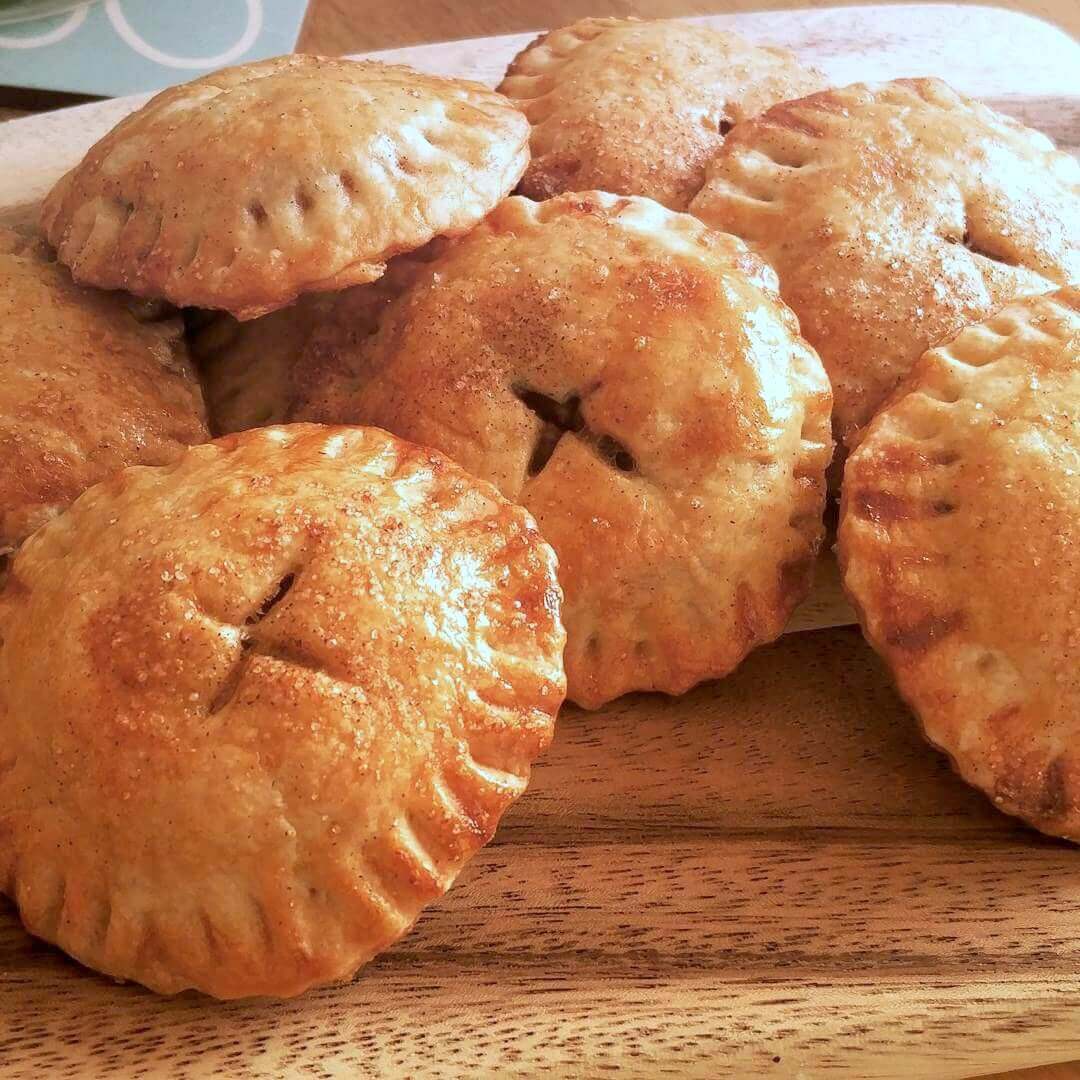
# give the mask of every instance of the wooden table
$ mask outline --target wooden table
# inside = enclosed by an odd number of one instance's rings
[[[361,0],[314,0],[300,40],[300,48],[331,54],[365,51],[409,44],[529,30],[543,24],[556,25],[587,14],[632,14],[644,16],[709,13],[721,10],[750,10],[760,6],[760,0],[728,0],[724,5],[715,0],[579,0],[493,0],[483,3],[452,3],[447,0],[413,0],[409,3],[372,4]],[[1074,0],[1012,0],[1011,6],[1056,21],[1075,34],[1080,34],[1080,5]],[[1080,1063],[1050,1066],[1008,1075],[1016,1080],[1080,1080]],[[782,0],[769,6],[825,7],[823,0]],[[6,1075],[0,1054],[0,1076]]]

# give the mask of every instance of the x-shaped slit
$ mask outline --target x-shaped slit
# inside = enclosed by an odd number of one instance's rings
[[[961,235],[952,234],[944,236],[947,242],[963,246],[973,254],[977,255],[1000,264],[1014,267],[1017,263],[1012,259],[1004,255],[987,250],[975,242],[972,236],[969,220],[965,220],[964,228]]]
[[[515,387],[514,392],[520,401],[536,415],[542,423],[526,471],[530,477],[538,475],[547,465],[564,435],[570,433],[590,444],[601,458],[617,470],[628,473],[636,471],[637,465],[633,455],[620,443],[610,435],[594,433],[588,426],[582,412],[582,398],[580,394],[572,394],[562,401],[531,388]]]
[[[258,642],[249,629],[264,620],[276,606],[282,602],[295,584],[296,573],[290,572],[282,577],[249,616],[245,619],[240,636],[240,654],[228,673],[211,703],[209,711],[211,715],[220,711],[233,699],[245,672],[253,656],[260,652],[264,652],[268,655],[276,655],[280,650],[256,648]]]

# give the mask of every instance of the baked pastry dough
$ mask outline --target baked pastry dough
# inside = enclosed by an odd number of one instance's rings
[[[0,886],[13,897],[29,930],[98,970],[170,993],[193,987],[216,996],[287,995],[347,976],[405,932],[425,905],[442,894],[526,785],[530,764],[550,739],[564,684],[555,559],[526,513],[439,456],[376,431],[300,425],[257,429],[194,448],[171,467],[126,470],[94,488],[22,546],[0,599]]]
[[[140,323],[124,298],[75,286],[65,269],[40,257],[34,241],[0,228],[0,563],[31,532],[66,506],[85,489],[128,464],[165,464],[180,454],[186,445],[208,439],[200,390],[182,342],[179,319]]]
[[[709,180],[690,208],[701,219],[742,237],[778,271],[782,295],[799,317],[803,334],[817,348],[834,385],[836,434],[846,440],[867,421],[922,353],[1017,296],[1047,291],[1080,277],[1080,167],[1071,156],[1054,151],[1050,140],[930,79],[912,79],[873,85],[854,85],[778,105],[734,131],[709,167]]]
[[[308,293],[291,306],[244,323],[224,313],[202,312],[202,323],[192,336],[192,352],[198,362],[212,427],[220,435],[289,420],[298,399],[302,401],[312,386],[323,386],[319,332],[328,314],[336,305],[339,318],[347,311],[350,331],[357,339],[373,332],[386,305],[411,278],[415,264],[430,259],[444,241],[436,240],[421,250],[391,259],[385,274],[376,281],[334,293]],[[338,343],[340,330],[334,329],[333,340]]]
[[[405,67],[298,55],[227,69],[159,94],[100,140],[47,197],[41,218],[48,237],[78,281],[169,299],[176,304],[228,310],[244,320],[286,305],[302,292],[338,289],[378,278],[391,254],[420,247],[435,235],[464,233],[514,187],[528,160],[528,124],[508,101],[478,84],[422,74]]]
[[[416,272],[412,285],[384,311],[375,335],[354,336],[349,315],[332,314],[318,335],[323,386],[308,398],[305,417],[374,424],[441,450],[530,510],[558,555],[566,606],[568,695],[590,709],[631,690],[684,691],[699,681],[728,673],[755,646],[779,636],[793,607],[806,593],[821,532],[824,469],[831,453],[828,384],[818,358],[799,336],[795,319],[775,294],[775,276],[739,242],[648,200],[591,193],[562,196],[542,204],[511,197],[473,231]]]
[[[684,210],[703,182],[705,165],[732,126],[778,102],[826,87],[824,76],[805,67],[786,49],[751,45],[741,37],[680,21],[588,18],[539,37],[514,59],[498,89],[520,105],[532,124],[532,159],[518,190],[540,200],[565,192],[595,188],[621,194],[648,196],[676,210]]]
[[[39,234],[26,230],[16,229],[0,226],[0,255],[16,255],[39,258],[51,262],[51,254],[43,239]]]
[[[1044,832],[1080,840],[1080,746],[1076,737],[1080,706],[1080,540],[1080,291],[1075,287],[1018,301],[924,356],[889,405],[872,422],[846,465],[839,544],[845,580],[869,640],[886,659],[931,742],[946,752],[964,778],[987,793],[1003,811],[1023,817]]]
[[[242,322],[225,313],[215,313],[192,336],[191,351],[198,363],[212,429],[217,436],[285,421],[292,399],[294,365],[320,319],[330,307],[335,294],[312,293],[301,297],[294,304],[254,320]]]

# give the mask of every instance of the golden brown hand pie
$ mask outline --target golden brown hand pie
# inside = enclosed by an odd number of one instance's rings
[[[0,886],[14,898],[27,928],[100,971],[170,993],[194,987],[219,997],[296,994],[313,985],[342,979],[401,936],[493,832],[502,812],[525,789],[531,762],[548,742],[565,687],[554,556],[525,512],[438,455],[372,430],[301,425],[258,429],[193,448],[172,467],[126,470],[90,491],[23,545],[0,599]]]
[[[292,399],[293,367],[316,325],[329,309],[335,294],[313,293],[300,297],[294,304],[254,320],[241,322],[226,313],[217,313],[192,336],[191,351],[198,364],[212,430],[219,435],[282,422],[286,418]]]
[[[499,90],[521,105],[532,125],[532,161],[520,184],[521,193],[540,200],[564,192],[595,188],[622,194],[648,196],[676,210],[684,210],[704,180],[705,165],[732,126],[775,103],[825,87],[823,76],[801,65],[787,49],[753,46],[738,36],[679,21],[646,21],[612,18],[589,18],[539,37],[513,60]]]
[[[807,588],[821,531],[823,474],[830,452],[828,383],[815,353],[799,338],[796,320],[775,294],[775,277],[742,243],[650,201],[588,192],[539,203],[511,197],[475,230],[418,271],[412,285],[384,311],[376,334],[356,339],[348,312],[330,318],[318,335],[323,385],[307,401],[305,416],[378,425],[441,450],[530,510],[559,556],[568,642],[566,661],[570,697],[591,708],[633,689],[683,692],[698,681],[727,673],[755,646],[776,637]]]
[[[183,346],[178,318],[150,323],[137,320],[127,299],[74,285],[65,269],[36,255],[32,241],[22,243],[15,234],[0,230],[0,563],[31,532],[70,503],[81,491],[130,464],[165,464],[179,455],[186,445],[207,439],[201,393]]]
[[[742,237],[778,271],[782,296],[798,315],[804,335],[819,352],[834,386],[836,434],[845,440],[863,426],[923,352],[1016,296],[1047,291],[1080,277],[1080,167],[1071,156],[1054,151],[1050,140],[928,78],[832,90],[778,106],[735,130],[709,166],[709,180],[690,208],[705,221]]]
[[[924,356],[888,406],[873,420],[846,466],[840,544],[845,580],[870,642],[884,656],[931,742],[947,753],[965,779],[984,790],[1000,808],[1050,833],[1080,840],[1080,551],[1080,289],[1021,299]]]
[[[465,232],[515,186],[528,159],[528,123],[507,100],[478,84],[426,75],[404,67],[299,55],[283,57],[221,71],[161,93],[99,141],[46,198],[42,220],[49,239],[78,281],[169,299],[174,303],[226,310],[244,320],[286,305],[302,292],[335,290],[378,278],[391,254],[420,247],[435,235]]]

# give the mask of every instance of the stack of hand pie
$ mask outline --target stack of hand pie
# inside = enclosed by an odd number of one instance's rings
[[[293,56],[232,69],[162,93],[101,139],[42,206],[44,241],[0,235],[0,882],[30,929],[94,968],[167,993],[193,987],[217,996],[287,995],[346,976],[398,938],[490,836],[548,742],[563,696],[592,709],[630,691],[679,692],[732,671],[751,650],[776,638],[808,590],[820,542],[834,433],[846,455],[839,537],[846,582],[870,641],[886,657],[931,740],[1000,805],[1049,831],[1080,839],[1080,750],[1071,743],[1080,693],[1080,292],[1080,167],[1041,136],[929,79],[833,89],[789,54],[686,23],[589,19],[538,39],[512,62],[500,91],[382,64]]]

